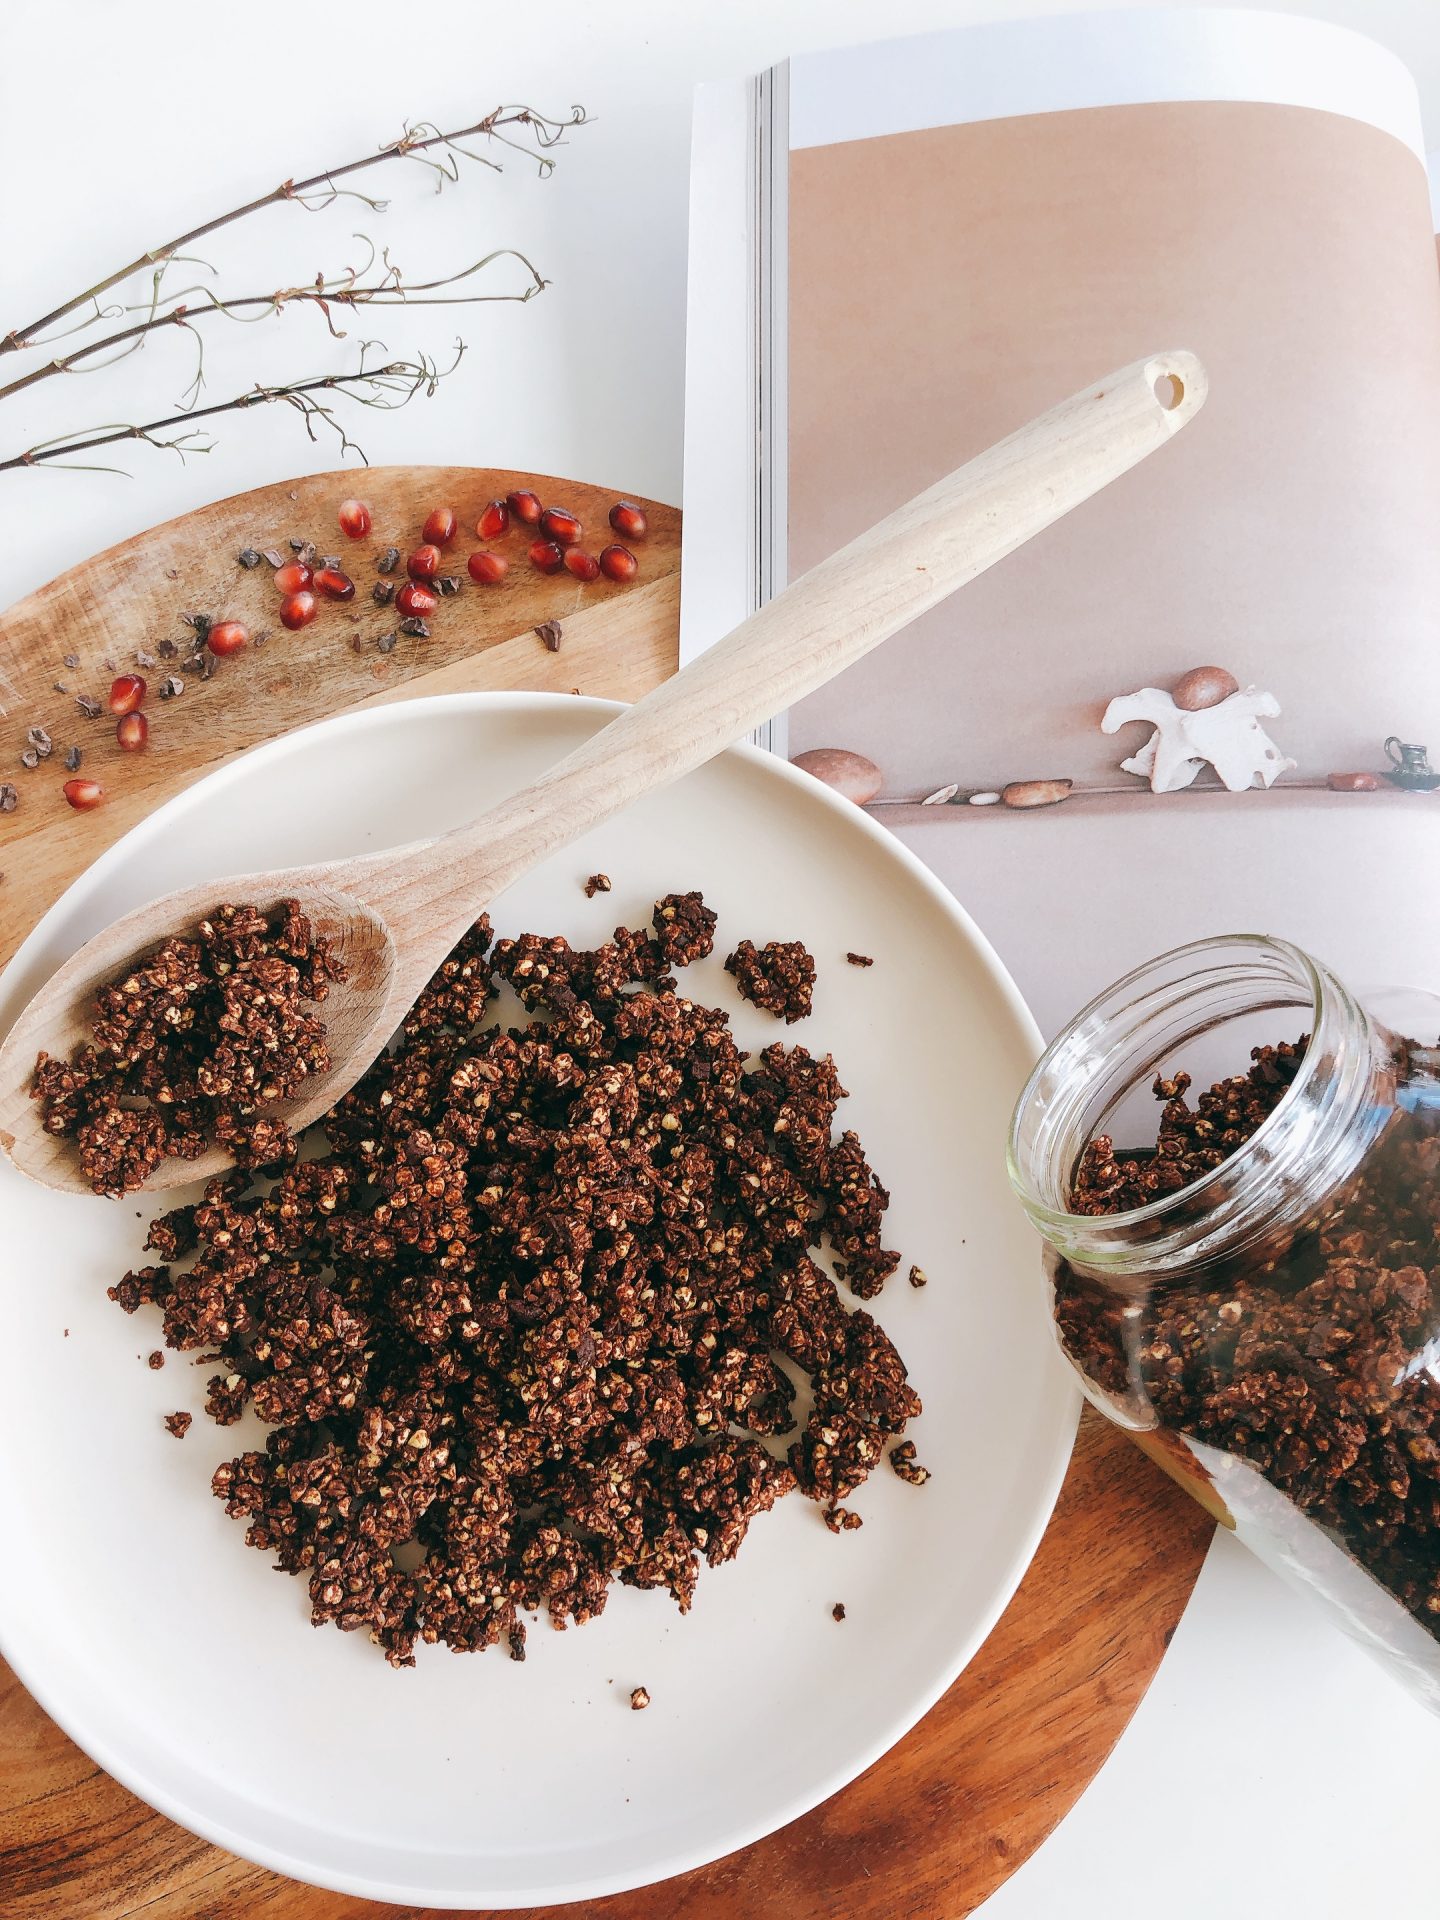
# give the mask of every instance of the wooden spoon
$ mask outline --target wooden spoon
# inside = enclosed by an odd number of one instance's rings
[[[67,1057],[89,1036],[94,993],[169,936],[187,933],[222,900],[267,906],[289,896],[336,945],[350,975],[324,1005],[332,1067],[277,1110],[296,1131],[326,1112],[374,1061],[435,969],[475,918],[518,876],[647,792],[683,775],[836,674],[1168,441],[1201,408],[1206,392],[1205,372],[1193,355],[1176,351],[1138,362],[1061,404],[941,481],[800,578],[684,670],[622,713],[528,788],[466,825],[439,837],[347,861],[208,881],[172,893],[123,916],[72,955],[22,1010],[0,1052],[0,1142],[23,1173],[52,1188],[89,1192],[73,1142],[47,1135],[29,1088],[38,1052]],[[166,1160],[145,1184],[152,1190],[188,1183],[229,1163],[214,1149],[196,1161]]]

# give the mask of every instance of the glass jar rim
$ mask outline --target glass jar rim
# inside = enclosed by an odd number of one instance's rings
[[[1293,943],[1268,934],[1215,935],[1172,949],[1133,969],[1090,1001],[1047,1046],[1017,1101],[1006,1144],[1011,1185],[1039,1233],[1075,1263],[1115,1272],[1171,1270],[1239,1244],[1277,1203],[1265,1195],[1281,1192],[1285,1213],[1304,1205],[1307,1185],[1323,1189],[1355,1157],[1358,1119],[1373,1088],[1372,1028],[1362,1007],[1330,970]],[[1205,1176],[1134,1209],[1110,1214],[1076,1214],[1065,1205],[1076,1158],[1114,1108],[1167,1054],[1228,1019],[1309,1004],[1310,1039],[1293,1079],[1260,1127]]]

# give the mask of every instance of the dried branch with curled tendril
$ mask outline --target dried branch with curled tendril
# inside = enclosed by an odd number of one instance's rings
[[[300,410],[312,439],[319,424],[337,433],[343,451],[365,456],[318,394],[340,392],[364,405],[388,410],[422,394],[431,395],[443,374],[427,356],[378,364],[370,357],[384,346],[363,342],[358,369],[254,388],[226,402],[198,407],[204,383],[203,322],[219,317],[242,323],[265,319],[296,305],[317,307],[334,339],[346,338],[335,310],[375,306],[463,305],[530,300],[548,284],[533,263],[516,249],[500,248],[453,274],[414,283],[365,235],[358,236],[370,250],[366,264],[332,278],[262,294],[223,297],[204,284],[169,291],[165,277],[180,263],[214,269],[185,250],[201,239],[272,204],[291,203],[316,212],[343,198],[356,198],[377,213],[389,204],[338,182],[372,166],[407,158],[433,171],[437,192],[460,179],[462,159],[500,171],[498,161],[464,142],[482,139],[524,154],[547,176],[556,164],[549,152],[588,117],[576,106],[565,119],[547,116],[527,107],[500,106],[472,125],[446,133],[430,122],[408,124],[400,138],[367,155],[299,181],[293,179],[143,254],[27,325],[0,336],[0,354],[49,346],[111,319],[128,322],[0,386],[0,401],[62,373],[92,371],[113,365],[168,328],[185,332],[195,345],[197,370],[177,414],[145,424],[112,425],[63,435],[0,461],[0,471],[45,465],[62,470],[125,471],[76,462],[68,457],[130,438],[185,455],[212,450],[213,442],[194,430],[192,422],[277,399]],[[515,292],[451,291],[506,259],[520,264],[527,278]],[[102,296],[147,270],[151,285],[144,301],[104,305]],[[77,313],[75,324],[53,331]]]
[[[92,370],[84,364],[109,354],[94,370],[107,368],[142,346],[148,336],[164,328],[180,328],[194,337],[198,364],[184,404],[193,405],[203,386],[203,344],[197,323],[216,315],[249,324],[280,313],[290,305],[309,305],[322,312],[332,338],[343,339],[346,332],[335,324],[334,310],[373,306],[437,306],[529,301],[548,284],[531,261],[516,249],[498,248],[460,271],[431,281],[409,282],[385,248],[378,254],[368,235],[355,235],[370,249],[367,263],[328,280],[322,272],[311,285],[284,287],[265,294],[222,298],[207,286],[185,287],[172,296],[178,304],[159,312],[153,300],[124,308],[122,312],[144,312],[146,317],[55,358],[0,387],[0,401],[59,374]],[[504,259],[519,262],[528,278],[516,292],[448,292]],[[381,270],[370,278],[379,261]]]
[[[185,411],[146,424],[115,424],[78,436],[65,435],[0,461],[0,471],[47,465],[66,471],[126,472],[120,468],[75,460],[70,457],[127,441],[138,441],[185,457],[211,451],[215,443],[196,430],[194,422],[218,415],[278,402],[300,413],[312,442],[323,428],[338,436],[340,454],[354,452],[365,462],[364,450],[350,438],[326,395],[339,395],[377,411],[397,410],[418,396],[432,397],[440,381],[454,371],[466,348],[457,340],[454,361],[443,369],[423,353],[416,359],[366,364],[378,342],[360,344],[360,366],[348,373],[331,374],[280,385],[256,386],[224,402]]]
[[[379,213],[389,204],[335,183],[362,170],[398,159],[413,159],[435,171],[437,191],[459,179],[459,160],[465,158],[499,171],[496,160],[460,143],[481,136],[532,158],[544,175],[556,165],[550,154],[568,130],[586,123],[585,109],[576,106],[564,120],[543,115],[528,107],[500,106],[475,124],[447,133],[428,122],[408,124],[401,136],[373,153],[298,181],[286,180],[271,191],[191,229],[159,247],[151,249],[37,319],[0,336],[0,354],[43,344],[37,337],[89,304],[95,308],[81,326],[112,316],[99,305],[101,295],[148,269],[159,269],[159,275],[197,241],[268,206],[289,202],[313,211],[327,207],[343,196],[357,198]]]

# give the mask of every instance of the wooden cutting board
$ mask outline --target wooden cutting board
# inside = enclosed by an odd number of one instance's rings
[[[678,616],[679,512],[651,502],[634,582],[580,584],[567,572],[545,577],[529,565],[527,529],[484,543],[472,531],[486,500],[526,486],[580,514],[590,552],[612,541],[607,511],[621,495],[589,485],[494,470],[391,468],[310,476],[213,504],[110,549],[51,582],[0,616],[0,781],[14,786],[18,804],[0,819],[0,962],[60,893],[110,842],[200,775],[275,735],[362,703],[464,689],[543,688],[631,700],[674,669]],[[374,604],[375,555],[391,542],[408,553],[431,506],[449,504],[461,515],[461,531],[444,562],[465,584],[429,617],[430,639],[400,638],[387,654],[376,643],[399,626],[395,608]],[[291,559],[290,539],[309,539],[350,572],[357,590],[352,603],[321,602],[317,619],[295,634],[281,626],[270,565],[239,566],[240,549],[269,550]],[[138,755],[121,752],[105,701],[115,675],[138,670],[147,681],[148,747]],[[208,681],[188,664],[196,636],[185,615],[242,620],[258,644],[216,663]],[[106,798],[96,810],[77,814],[62,797],[65,751],[75,745],[83,752],[81,773],[101,780]],[[510,571],[496,587],[476,587],[465,574],[467,554],[490,544],[510,559]],[[375,516],[373,536],[349,542],[336,526],[337,504],[361,491]],[[46,730],[54,751],[33,770],[20,765],[30,727]],[[559,652],[549,651],[534,629],[552,619],[562,627]],[[183,692],[164,700],[159,688],[170,674],[183,681]],[[99,700],[101,714],[87,718],[79,700]]]
[[[520,484],[580,514],[593,550],[615,493],[579,483],[491,470],[395,468],[312,476],[211,505],[104,553],[0,615],[0,779],[16,786],[17,807],[0,816],[0,962],[73,878],[126,829],[206,771],[278,733],[361,703],[472,689],[545,689],[633,699],[675,669],[680,514],[652,502],[637,580],[623,587],[534,573],[518,532],[500,544],[513,566],[499,588],[466,587],[431,616],[431,639],[376,648],[396,618],[369,598],[380,545],[412,546],[431,506],[453,504],[468,528],[484,502]],[[1087,1411],[1055,1514],[1013,1603],[955,1686],[901,1744],[840,1795],[753,1848],[653,1889],[542,1913],[579,1920],[893,1920],[956,1920],[975,1909],[1041,1842],[1093,1777],[1143,1695],[1195,1583],[1213,1522],[1116,1431]],[[425,1915],[316,1891],[253,1867],[175,1827],[94,1768],[0,1664],[0,1915],[77,1920],[427,1920]],[[339,556],[358,585],[354,603],[329,605],[295,636],[279,626],[268,564],[246,572],[234,558],[241,547],[283,550],[293,536]],[[134,670],[141,652],[152,735],[144,754],[121,754],[109,714],[87,720],[75,696],[104,699],[115,673]],[[185,613],[238,618],[267,639],[200,678],[184,664],[193,644]],[[77,814],[62,800],[63,754],[73,744],[107,793],[99,809]],[[336,531],[337,502],[359,491],[373,508],[376,537],[349,544]],[[18,764],[31,726],[47,730],[55,750],[33,770]],[[562,626],[559,651],[550,651],[534,629],[552,619]],[[184,679],[184,692],[161,702],[154,691],[168,672]],[[473,542],[463,533],[451,555],[460,574]]]

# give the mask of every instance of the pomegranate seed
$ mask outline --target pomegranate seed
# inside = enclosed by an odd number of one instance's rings
[[[148,722],[144,713],[138,710],[124,714],[117,723],[116,739],[120,748],[127,752],[138,752],[146,746],[148,739]]]
[[[563,550],[554,541],[538,540],[532,544],[529,550],[529,557],[532,565],[542,573],[551,574],[558,572],[563,567],[565,558]]]
[[[108,697],[109,710],[115,715],[126,715],[134,712],[140,708],[145,699],[147,688],[145,679],[138,674],[129,673],[118,676],[113,682]]]
[[[222,621],[210,627],[206,637],[206,643],[212,653],[218,656],[228,656],[241,650],[249,643],[248,629],[239,621]]]
[[[497,499],[492,501],[482,510],[476,525],[476,533],[481,539],[488,540],[500,537],[508,531],[511,520],[511,510],[506,501]]]
[[[599,576],[600,570],[598,561],[591,555],[576,548],[569,548],[564,555],[564,566],[580,581],[592,581]]]
[[[401,616],[424,616],[434,611],[438,601],[438,595],[425,583],[413,580],[404,584],[396,594],[394,603]]]
[[[573,546],[581,540],[583,529],[578,517],[564,508],[552,507],[543,512],[539,523],[541,532],[563,547]]]
[[[442,563],[442,555],[439,547],[431,542],[420,546],[409,555],[406,565],[411,580],[428,581],[436,576]]]
[[[477,551],[470,555],[467,565],[471,578],[479,584],[496,584],[508,571],[508,562],[505,557],[490,551]]]
[[[274,575],[274,585],[283,596],[301,593],[310,587],[314,577],[312,569],[304,562],[296,561],[279,568]]]
[[[338,511],[338,521],[341,529],[349,538],[358,540],[366,536],[372,528],[372,514],[368,505],[357,499],[351,499],[342,503]]]
[[[599,569],[613,581],[628,581],[635,576],[638,564],[635,555],[623,545],[613,544],[604,549],[599,556]]]
[[[515,519],[526,525],[535,525],[539,523],[543,512],[543,506],[540,499],[534,492],[526,490],[516,490],[509,493],[506,503]]]
[[[282,624],[288,629],[294,631],[301,629],[313,620],[317,611],[317,603],[313,594],[307,591],[298,591],[286,596],[280,604],[279,615]]]
[[[63,784],[62,791],[69,805],[76,810],[90,810],[100,804],[104,791],[100,783],[91,778],[72,778]]]
[[[628,539],[639,539],[645,537],[648,526],[647,516],[641,507],[629,500],[622,500],[612,507],[608,517],[611,528]]]
[[[355,596],[355,585],[348,575],[336,568],[323,566],[315,572],[313,584],[319,593],[330,599],[338,601],[348,601]]]
[[[424,541],[445,548],[454,540],[457,529],[457,517],[454,509],[443,507],[432,510],[425,521],[422,530]]]

